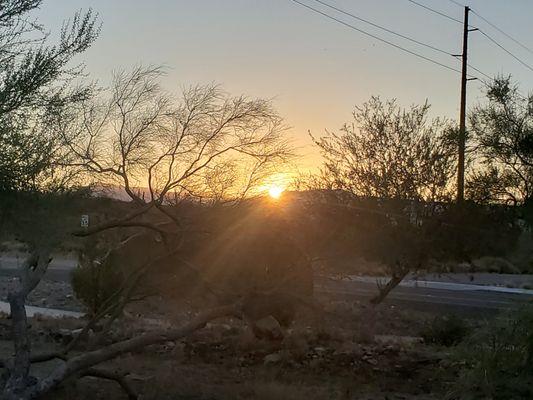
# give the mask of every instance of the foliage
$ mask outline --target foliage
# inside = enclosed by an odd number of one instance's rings
[[[512,251],[522,232],[515,210],[500,206],[482,206],[468,202],[459,208],[455,204],[416,202],[357,197],[345,192],[322,190],[305,193],[305,199],[298,208],[293,210],[293,220],[297,222],[299,238],[312,258],[323,259],[326,263],[342,269],[341,265],[354,269],[354,263],[347,260],[362,259],[367,266],[377,262],[375,274],[384,274],[380,266],[385,266],[388,273],[393,276],[407,268],[413,271],[422,269],[440,271],[444,262],[469,262],[483,256],[504,257]]]
[[[5,0],[1,2],[0,25],[0,155],[0,191],[28,189],[35,189],[46,183],[55,186],[58,178],[53,172],[52,165],[55,158],[58,144],[51,121],[68,105],[86,96],[89,88],[80,86],[73,88],[69,83],[83,73],[82,65],[75,67],[69,66],[70,61],[77,55],[85,51],[94,41],[98,35],[99,31],[94,14],[91,10],[85,13],[78,13],[62,27],[57,45],[48,44],[48,35],[42,26],[32,20],[31,13],[41,5],[42,0]]]
[[[90,238],[86,244],[84,253],[80,256],[80,261],[78,266],[72,273],[71,281],[72,287],[77,299],[81,301],[87,309],[90,316],[94,316],[101,312],[124,282],[124,275],[122,269],[105,258],[105,253],[97,244],[95,239]]]
[[[383,101],[378,97],[373,97],[353,112],[353,122],[344,124],[339,134],[329,133],[323,138],[313,139],[320,148],[325,159],[323,176],[327,178],[329,187],[333,183],[336,188],[346,190],[356,195],[392,199],[427,200],[441,200],[449,197],[450,182],[455,170],[455,158],[454,131],[447,121],[438,119],[428,120],[429,104],[414,105],[407,109],[401,109],[395,100]]]
[[[110,89],[72,108],[72,113],[59,120],[65,149],[64,165],[80,168],[99,183],[121,185],[129,197],[139,203],[161,202],[186,196],[219,198],[242,198],[258,185],[262,177],[271,173],[291,156],[291,150],[283,136],[284,128],[283,122],[268,100],[229,96],[215,85],[193,86],[183,90],[180,98],[164,92],[159,83],[164,71],[156,67],[138,67],[128,72],[115,73]],[[146,193],[138,194],[134,188],[146,188]]]
[[[452,346],[462,342],[470,330],[470,327],[464,319],[454,314],[446,316],[438,316],[428,323],[425,328],[421,333],[421,335],[425,343],[428,343],[445,346]]]
[[[520,310],[493,319],[485,323],[481,328],[477,329],[459,345],[455,353],[456,366],[460,368],[459,380],[450,394],[449,398],[472,399],[531,399],[533,395],[533,376],[531,372],[533,368],[533,309],[531,305],[527,305]]]
[[[77,295],[91,310],[93,316],[68,346],[57,353],[35,357],[41,361],[57,358],[66,360],[65,364],[53,370],[47,377],[36,379],[29,375],[32,358],[25,307],[26,298],[44,276],[54,250],[61,242],[60,238],[45,246],[37,243],[21,272],[19,286],[8,294],[11,307],[15,353],[9,363],[6,382],[1,386],[3,398],[22,399],[35,398],[51,390],[69,377],[82,375],[110,376],[92,367],[117,356],[155,343],[182,338],[203,327],[212,319],[241,313],[236,305],[218,307],[202,313],[181,328],[156,331],[71,357],[67,356],[103,318],[107,318],[102,330],[97,334],[101,340],[126,303],[148,295],[136,289],[143,286],[150,266],[173,263],[171,256],[180,251],[187,229],[176,213],[176,207],[168,207],[173,199],[178,203],[191,196],[222,192],[216,199],[224,198],[228,185],[223,171],[252,168],[249,175],[245,174],[236,196],[242,198],[259,182],[258,177],[270,170],[276,162],[284,162],[291,154],[289,146],[282,136],[284,126],[268,100],[252,100],[242,97],[230,97],[214,86],[196,86],[184,91],[182,99],[173,98],[162,91],[157,81],[162,72],[157,68],[138,68],[130,74],[118,74],[108,96],[86,98],[55,114],[51,121],[61,136],[61,148],[57,155],[61,166],[81,170],[101,184],[121,184],[131,199],[127,215],[114,215],[82,229],[63,229],[63,218],[57,218],[53,231],[61,236],[90,237],[98,234],[97,242],[84,253],[80,268],[74,273],[73,282]],[[114,242],[106,239],[108,232],[125,232],[116,228],[148,230],[152,235],[135,232],[113,247]],[[132,266],[126,256],[131,253],[136,264]],[[38,190],[29,194],[42,195]],[[48,237],[41,232],[37,237]],[[144,193],[139,187],[148,189]]]
[[[515,190],[521,186],[520,178],[511,171],[500,168],[494,165],[491,160],[483,169],[474,170],[469,176],[465,184],[465,188],[468,199],[472,200],[479,204],[488,204],[502,202],[515,204],[519,202]]]
[[[430,235],[433,245],[428,249],[436,260],[447,261],[453,260],[462,261],[471,261],[476,258],[486,256],[503,257],[515,246],[522,229],[517,223],[515,210],[500,206],[485,207],[470,203],[466,203],[459,207],[452,204],[442,207],[442,211],[431,220],[433,225],[430,229],[426,230],[426,234]]]
[[[326,160],[320,175],[302,179],[304,186],[329,195],[349,210],[352,215],[340,223],[343,230],[352,229],[349,247],[359,249],[359,256],[385,264],[392,277],[388,284],[380,287],[380,293],[386,294],[395,283],[399,283],[407,271],[428,267],[433,261],[452,260],[468,261],[477,256],[500,255],[509,249],[520,231],[514,222],[515,217],[496,207],[483,209],[473,204],[464,204],[460,207],[445,203],[451,198],[456,167],[456,132],[448,121],[438,119],[428,120],[429,104],[401,109],[394,99],[384,102],[377,97],[373,97],[353,112],[353,123],[344,125],[339,134],[333,133],[315,140]],[[498,171],[480,171],[478,182],[506,182]],[[478,194],[484,195],[479,184]],[[352,224],[347,222],[352,217]]]
[[[533,195],[533,95],[524,97],[512,82],[510,77],[498,77],[488,86],[486,94],[488,102],[473,109],[470,116],[471,134],[473,142],[473,149],[481,167],[470,176],[466,186],[468,197],[476,201],[485,203],[504,202],[509,202],[513,204],[522,203]]]
[[[88,192],[84,189],[60,193],[52,192],[7,192],[0,194],[0,241],[14,240],[24,244],[31,250],[40,246],[60,248],[66,240],[71,239],[71,231],[73,227],[79,226],[80,216],[85,211],[84,204],[88,199]]]

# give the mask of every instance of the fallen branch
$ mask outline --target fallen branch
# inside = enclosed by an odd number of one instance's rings
[[[92,377],[110,380],[117,382],[126,393],[130,400],[137,400],[138,396],[131,386],[127,380],[124,375],[115,372],[98,369],[94,368],[90,368],[83,373],[80,377]]]
[[[30,362],[33,363],[40,363],[50,361],[56,359],[60,359],[64,361],[66,361],[67,360],[66,355],[61,352],[50,352],[52,353],[47,353],[32,355],[30,358]]]
[[[52,353],[47,353],[32,355],[30,357],[30,363],[40,363],[50,361],[56,359],[60,359],[64,361],[66,361],[67,360],[66,355],[62,352],[50,352]],[[4,360],[0,360],[0,368],[6,368],[10,367],[8,362]]]
[[[240,308],[237,304],[215,308],[201,313],[183,327],[169,330],[159,330],[126,340],[112,344],[108,346],[73,357],[58,367],[47,377],[41,380],[35,385],[22,392],[19,399],[31,399],[43,395],[56,387],[67,378],[76,374],[82,373],[96,365],[116,357],[122,354],[139,350],[151,345],[172,341],[185,337],[202,328],[210,321],[217,318],[228,316],[240,316]]]

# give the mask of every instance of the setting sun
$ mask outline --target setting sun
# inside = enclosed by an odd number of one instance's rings
[[[269,187],[268,192],[269,196],[275,199],[279,199],[284,190],[284,188],[280,186],[276,185],[271,185],[273,186]]]

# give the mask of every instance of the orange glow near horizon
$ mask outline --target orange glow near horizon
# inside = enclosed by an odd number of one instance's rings
[[[284,191],[285,191],[290,187],[292,179],[294,178],[292,174],[288,172],[279,172],[273,174],[266,178],[258,188],[258,193],[267,196],[273,200],[279,200],[282,196]]]
[[[279,199],[284,191],[285,189],[284,187],[277,185],[271,185],[268,189],[268,193],[271,198],[275,199]]]

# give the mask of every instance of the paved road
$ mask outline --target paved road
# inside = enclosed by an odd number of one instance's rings
[[[54,256],[51,262],[49,267],[52,269],[63,270],[70,270],[74,268],[77,264],[76,258],[65,256]],[[11,255],[7,256],[0,256],[0,269],[16,269],[21,266],[22,266],[25,260],[25,255]]]
[[[56,281],[69,281],[71,272],[77,265],[77,260],[71,257],[60,256],[54,257],[45,275],[45,279]],[[24,257],[22,256],[10,255],[12,256],[4,256],[0,257],[0,276],[15,276],[18,274],[17,269],[24,264]]]
[[[480,286],[478,290],[472,290],[473,286],[458,284],[435,285],[437,288],[426,285],[411,285],[407,282],[405,286],[395,288],[386,299],[385,304],[394,305],[428,311],[456,312],[466,315],[491,315],[498,311],[517,307],[527,302],[533,302],[533,292],[529,294],[507,293],[492,291]],[[358,280],[336,280],[325,277],[317,277],[315,281],[315,289],[318,294],[338,298],[344,298],[352,300],[367,300],[377,293],[376,284],[371,277]],[[57,257],[52,262],[46,274],[45,279],[61,281],[69,281],[71,270],[76,266],[76,259],[64,257]],[[0,257],[0,275],[7,276],[16,276],[17,268],[24,260],[15,257]]]
[[[27,317],[33,317],[37,315],[43,315],[49,317],[56,318],[69,317],[76,318],[80,318],[84,316],[84,313],[72,311],[55,309],[42,307],[31,306],[25,305]],[[0,312],[8,314],[10,313],[10,307],[9,303],[0,301]]]
[[[489,315],[499,311],[518,307],[526,302],[533,302],[533,294],[519,294],[505,293],[479,289],[475,290],[464,290],[460,284],[453,289],[439,289],[409,286],[397,287],[388,295],[385,304],[414,308],[425,311],[436,311],[453,312],[468,315],[478,315],[482,316]],[[363,282],[357,281],[334,280],[323,277],[316,279],[316,290],[319,294],[336,297],[340,296],[349,299],[369,299],[377,293],[377,288],[375,283],[369,281]]]

